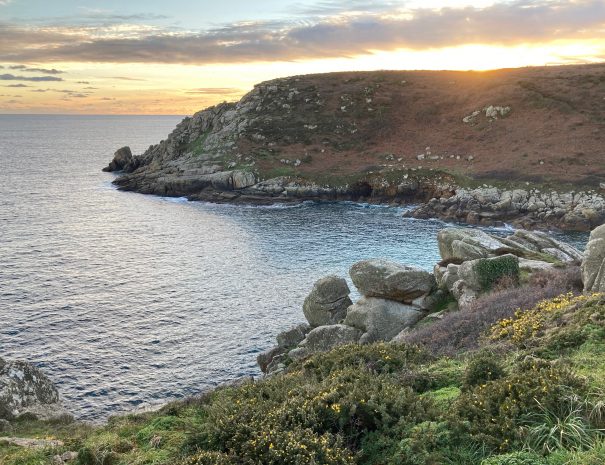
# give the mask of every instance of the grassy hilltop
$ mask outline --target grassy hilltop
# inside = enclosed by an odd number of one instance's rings
[[[501,287],[479,299],[470,309],[431,319],[408,335],[407,342],[344,346],[291,365],[286,373],[219,389],[206,395],[165,406],[158,412],[115,417],[102,427],[36,422],[24,419],[16,424],[15,436],[53,437],[65,443],[58,448],[30,450],[0,444],[0,463],[8,465],[51,464],[54,456],[70,450],[80,453],[75,462],[82,465],[155,464],[201,465],[220,464],[277,464],[494,465],[599,465],[605,462],[605,296],[576,294],[577,279],[563,273],[535,275],[520,287]],[[562,290],[571,291],[553,298]]]

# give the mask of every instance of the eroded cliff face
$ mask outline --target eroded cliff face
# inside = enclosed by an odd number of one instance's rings
[[[505,70],[483,73],[437,72],[375,72],[298,76],[261,83],[237,103],[222,103],[184,119],[164,141],[150,147],[144,154],[125,161],[123,150],[112,167],[125,170],[115,183],[122,189],[167,196],[186,196],[194,200],[264,202],[312,199],[417,202],[431,201],[416,216],[438,216],[454,220],[490,224],[520,220],[528,228],[542,225],[573,229],[589,229],[605,221],[605,204],[602,193],[605,170],[602,135],[605,130],[605,108],[598,104],[605,95],[605,65]],[[497,200],[484,192],[492,182],[511,184],[500,188]],[[460,189],[459,180],[477,184],[477,189]],[[555,198],[549,193],[553,189],[567,194]],[[534,190],[548,188],[548,199]]]

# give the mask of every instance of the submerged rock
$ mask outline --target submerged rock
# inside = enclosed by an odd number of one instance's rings
[[[374,259],[361,261],[353,265],[350,270],[350,275],[354,284],[365,297],[375,297],[392,300],[404,303],[410,303],[421,296],[429,294],[436,284],[433,275],[422,269],[414,266],[400,264],[381,259]]]
[[[593,229],[591,233],[586,249],[585,257],[582,266],[582,276],[585,292],[605,292],[605,225]]]

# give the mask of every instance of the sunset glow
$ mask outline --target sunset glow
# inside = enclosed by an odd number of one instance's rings
[[[497,68],[599,62],[605,60],[605,5],[600,1],[551,1],[413,2],[307,1],[290,3],[266,0],[252,8],[239,1],[223,2],[221,6],[184,1],[166,2],[130,2],[126,8],[113,1],[101,2],[62,0],[48,4],[40,1],[0,0],[0,113],[168,114],[188,114],[221,101],[238,99],[258,82],[288,75],[356,70],[416,69],[488,70]]]

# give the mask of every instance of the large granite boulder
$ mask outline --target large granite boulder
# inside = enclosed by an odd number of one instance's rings
[[[336,324],[317,327],[309,332],[306,337],[297,348],[289,352],[288,355],[292,360],[299,360],[316,353],[328,351],[339,346],[358,342],[362,334],[360,330],[350,326],[342,324]]]
[[[418,267],[400,264],[381,259],[359,261],[350,268],[350,275],[354,284],[364,296],[383,298],[405,303],[410,303],[419,297],[429,294],[435,286],[435,279],[432,274]]]
[[[303,312],[307,320],[312,327],[315,327],[340,323],[346,315],[347,308],[353,303],[349,298],[350,290],[345,280],[336,276],[327,276],[317,281],[312,290],[305,300],[303,306]]]
[[[131,150],[128,146],[126,146],[119,149],[114,153],[114,157],[107,167],[103,168],[103,171],[107,172],[120,171],[125,169],[129,165],[133,162],[133,158]]]
[[[586,249],[584,260],[582,264],[582,276],[585,292],[605,292],[605,224],[594,229],[591,233]]]
[[[357,328],[363,332],[359,342],[362,343],[369,343],[377,341],[388,341],[401,332],[405,328],[413,325],[421,319],[425,314],[416,307],[385,299],[369,297],[363,297],[355,304],[348,309],[345,324]]]
[[[52,382],[37,368],[31,364],[24,361],[7,361],[0,358],[0,418],[10,420],[24,414],[31,414],[40,419],[49,419],[63,416],[68,414],[61,404],[58,391]]]
[[[446,228],[438,232],[437,238],[439,250],[441,256],[443,260],[458,260],[463,261],[484,258],[502,251],[509,251],[509,247],[497,238],[477,229],[464,228]]]

